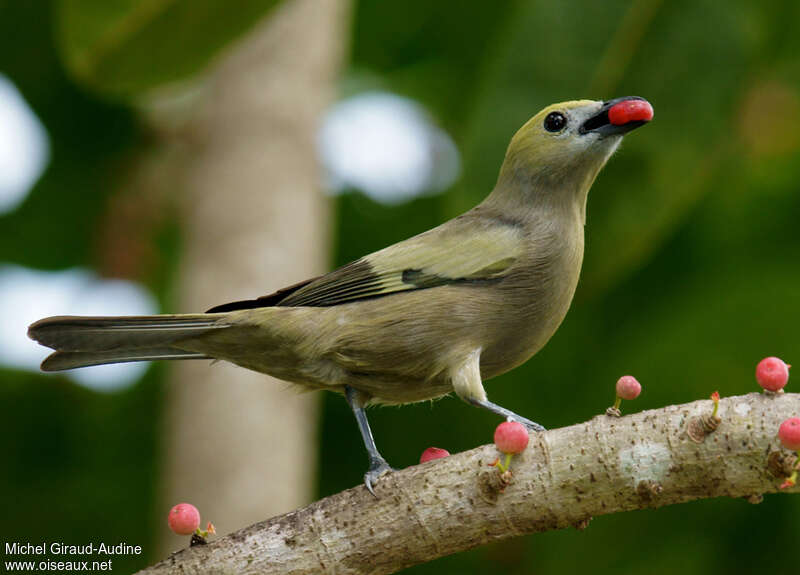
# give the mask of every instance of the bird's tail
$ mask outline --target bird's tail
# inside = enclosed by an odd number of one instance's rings
[[[125,317],[93,317],[59,316],[39,320],[28,328],[28,337],[55,350],[41,365],[42,371],[57,371],[102,364],[163,359],[209,359],[205,354],[185,350],[175,346],[180,341],[194,338],[210,331],[226,328],[230,325],[220,321],[224,314],[188,314],[180,315],[135,316]]]

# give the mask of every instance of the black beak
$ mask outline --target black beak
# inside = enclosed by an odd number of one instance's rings
[[[597,133],[603,136],[622,135],[649,122],[653,116],[653,109],[648,101],[640,97],[633,96],[613,99],[604,103],[599,112],[585,121],[581,126],[579,130],[581,134],[592,133]]]

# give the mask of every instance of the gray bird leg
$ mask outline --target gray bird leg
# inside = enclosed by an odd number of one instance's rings
[[[518,415],[511,411],[487,400],[473,399],[468,400],[474,405],[488,410],[491,412],[504,418],[516,421],[526,426],[529,430],[537,432],[545,431],[545,428],[541,425],[528,419]]]
[[[466,356],[462,364],[457,367],[452,376],[453,389],[460,398],[469,403],[487,410],[506,419],[510,419],[523,424],[531,431],[545,431],[544,427],[509,410],[487,400],[485,391],[482,384],[480,369],[480,358],[481,348],[477,348]]]
[[[369,467],[364,476],[364,482],[368,490],[374,495],[373,484],[378,478],[384,474],[393,470],[379,452],[374,441],[364,408],[363,399],[361,393],[349,386],[345,386],[345,396],[355,416],[363,441],[369,457]]]

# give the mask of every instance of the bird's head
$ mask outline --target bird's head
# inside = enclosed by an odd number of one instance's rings
[[[570,200],[574,198],[585,203],[586,194],[597,174],[620,143],[624,134],[650,121],[653,116],[653,107],[645,100],[638,97],[625,97],[607,101],[577,100],[550,105],[531,118],[513,137],[507,151],[496,191],[505,195],[511,190],[524,196],[532,195],[544,199]]]

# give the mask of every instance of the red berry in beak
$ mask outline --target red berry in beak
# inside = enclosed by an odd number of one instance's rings
[[[613,125],[621,126],[636,121],[650,121],[653,117],[654,112],[650,103],[645,100],[635,99],[620,102],[611,107],[608,111],[609,122]]]

